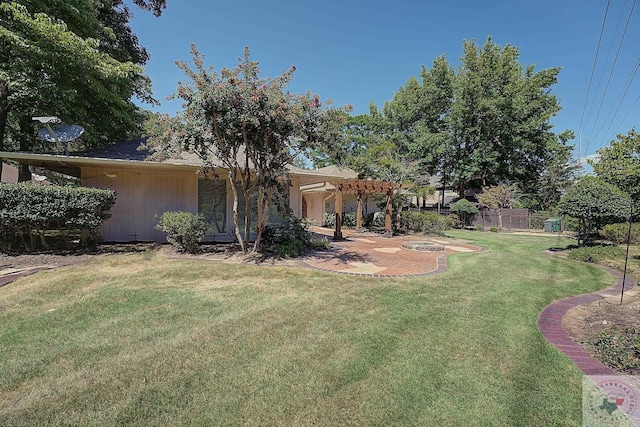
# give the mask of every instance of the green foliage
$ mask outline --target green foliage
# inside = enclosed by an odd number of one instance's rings
[[[455,226],[455,220],[447,216],[440,215],[436,213],[432,212],[402,211],[400,214],[400,221],[399,230],[401,233],[414,232],[421,232],[430,235],[442,235],[448,230]]]
[[[626,135],[618,135],[616,140],[611,141],[609,146],[598,150],[598,159],[594,161],[589,162],[597,175],[606,181],[616,186],[629,195],[637,206],[640,201],[640,135],[634,128]]]
[[[498,211],[498,210],[511,207],[514,197],[515,189],[513,185],[500,184],[492,187],[484,188],[482,193],[478,194],[477,197],[480,205],[484,206],[492,210]]]
[[[640,243],[640,224],[634,223],[631,228],[631,233],[629,234],[629,223],[617,223],[615,224],[608,224],[601,229],[600,234],[603,238],[615,244],[627,243],[627,238],[629,235],[631,244]]]
[[[324,212],[323,217],[323,226],[330,228],[334,228],[335,226],[335,213]]]
[[[450,205],[450,211],[454,213],[463,214],[475,214],[480,213],[475,204],[465,199],[460,199]]]
[[[625,256],[625,251],[623,248],[615,246],[588,246],[580,248],[572,249],[567,256],[571,259],[585,262],[604,263],[607,259]]]
[[[490,228],[490,232],[497,232],[499,231],[499,227],[493,226],[491,227]]]
[[[527,181],[519,183],[520,200],[522,201],[523,207],[532,210],[551,210],[556,207],[562,196],[577,178],[581,166],[573,157],[574,145],[568,145],[568,141],[575,138],[573,131],[568,130],[561,133],[555,139],[549,139],[544,155],[544,164],[541,169],[539,177],[535,180]]]
[[[422,68],[422,82],[412,77],[384,107],[384,117],[388,122],[387,134],[405,157],[420,160],[423,170],[440,175],[447,183],[462,190],[473,187],[479,188],[496,185],[501,182],[513,182],[525,187],[538,180],[543,173],[555,174],[564,167],[563,160],[569,160],[571,151],[566,145],[566,138],[560,138],[552,132],[551,118],[561,109],[557,99],[549,91],[557,81],[558,67],[535,72],[533,64],[525,67],[519,63],[519,49],[510,45],[500,47],[489,38],[481,48],[474,40],[463,42],[463,53],[457,73],[444,57],[436,58],[431,69]],[[554,156],[550,155],[551,151],[564,154],[562,159],[556,158],[558,165],[553,167]]]
[[[637,375],[640,371],[640,329],[633,327],[628,327],[620,328],[614,325],[609,329],[602,331],[595,337],[591,340],[595,350],[595,356],[606,365],[619,372],[631,375]]]
[[[591,176],[585,176],[573,185],[562,198],[558,206],[559,212],[579,219],[580,223],[578,241],[587,239],[592,232],[602,226],[628,217],[630,212],[630,203],[628,198],[621,190],[599,178]]]
[[[144,102],[157,102],[151,97],[150,82],[141,66],[149,58],[127,23],[132,13],[118,0],[96,2],[82,1],[66,2],[22,1],[0,3],[0,117],[0,151],[6,140],[8,148],[26,150],[45,147],[43,142],[35,139],[36,125],[30,117],[53,113],[67,123],[80,123],[86,130],[82,140],[89,145],[96,145],[137,135],[142,117],[139,108],[130,100],[134,95]],[[137,1],[149,5],[158,2]]]
[[[342,224],[344,227],[353,229],[356,225],[356,212],[347,212],[343,214],[342,218],[343,222]]]
[[[319,97],[310,93],[299,95],[290,93],[288,86],[294,77],[295,65],[275,78],[263,78],[259,76],[258,62],[251,60],[249,49],[245,48],[243,57],[239,59],[238,65],[232,69],[224,68],[219,72],[204,65],[204,56],[192,44],[193,68],[183,61],[177,62],[178,66],[187,75],[188,81],[179,84],[174,98],[182,99],[185,110],[174,120],[156,121],[156,134],[151,135],[150,144],[163,153],[177,152],[181,149],[191,150],[202,159],[205,169],[221,167],[228,171],[227,177],[233,190],[234,208],[233,216],[235,235],[242,249],[246,251],[252,228],[250,215],[241,218],[238,209],[240,197],[244,199],[244,205],[247,212],[256,206],[263,213],[269,212],[273,196],[288,190],[286,168],[297,155],[313,147],[321,146],[331,153],[336,141],[341,138],[342,124],[350,107],[342,109],[323,107]],[[262,233],[268,221],[268,214],[258,216],[257,231],[253,251],[259,251]],[[236,183],[240,183],[240,190],[236,190]]]
[[[176,212],[164,212],[161,216],[156,218],[158,223],[155,228],[167,233],[167,241],[182,251],[193,254],[197,252],[199,242],[207,232],[208,226],[205,221],[203,215],[199,214],[197,215],[187,212],[178,211]]]
[[[290,217],[288,226],[278,228],[267,226],[263,235],[263,252],[272,254],[277,257],[282,258],[294,258],[298,257],[309,250],[321,250],[329,248],[329,240],[325,237],[316,238],[310,231],[311,222],[309,220],[297,218],[298,217]]]
[[[464,226],[467,225],[467,220],[470,216],[480,213],[475,204],[463,198],[455,202],[450,205],[450,211],[458,215],[460,223]]]
[[[37,250],[37,237],[40,237],[42,247],[48,247],[45,237],[45,231],[57,231],[69,245],[69,236],[82,232],[82,242],[86,247],[95,244],[98,239],[97,228],[110,217],[109,211],[115,203],[116,193],[111,190],[80,187],[45,186],[33,184],[0,184],[0,227],[3,231],[1,245],[5,250],[12,249],[14,242],[20,242],[29,250]]]

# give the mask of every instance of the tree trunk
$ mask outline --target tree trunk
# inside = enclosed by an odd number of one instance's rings
[[[7,123],[9,105],[8,107],[8,96],[9,94],[7,84],[4,82],[0,81],[0,151],[4,151],[4,143],[5,131]],[[0,157],[0,178],[2,175],[2,169],[3,165],[2,160]]]
[[[30,134],[29,136],[30,129],[31,119],[27,117],[21,117],[19,120],[20,131],[20,135],[19,150],[25,152],[32,151],[33,146],[32,148],[29,143]],[[26,182],[31,181],[32,175],[28,165],[20,164],[18,172],[18,182]]]
[[[233,212],[234,230],[235,234],[242,251],[245,252],[245,243],[243,239],[239,224],[238,205],[238,194],[233,177],[233,173],[229,169],[228,178],[232,189],[233,197],[233,203],[232,208]]]

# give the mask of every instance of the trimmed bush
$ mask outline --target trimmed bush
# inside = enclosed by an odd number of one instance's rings
[[[458,216],[460,224],[463,226],[470,225],[468,220],[478,213],[480,213],[475,204],[465,199],[461,199],[450,205],[450,211]]]
[[[325,237],[319,238],[315,238],[309,230],[312,221],[306,219],[302,219],[292,216],[287,227],[275,227],[267,226],[263,232],[262,237],[262,251],[273,255],[280,258],[294,258],[301,255],[310,249],[320,250],[329,248],[329,240]]]
[[[420,232],[431,235],[442,235],[445,231],[450,229],[455,225],[455,221],[450,217],[437,214],[433,212],[426,212],[404,211],[400,213],[400,232]]]
[[[58,233],[69,247],[70,236],[75,235],[82,235],[82,245],[93,246],[99,239],[97,228],[111,216],[110,211],[116,200],[116,193],[111,190],[81,187],[61,186],[44,186],[27,183],[19,184],[0,184],[0,240],[3,250],[13,249],[15,245],[20,243],[29,250],[36,250],[38,237],[43,248],[48,248],[44,231]]]
[[[156,217],[158,223],[155,228],[167,233],[167,241],[175,247],[182,251],[193,254],[197,252],[199,241],[203,238],[206,233],[208,227],[202,214],[196,215],[186,212],[178,211],[176,212],[165,212],[160,217]]]
[[[601,263],[607,259],[613,258],[624,257],[626,252],[623,248],[615,246],[588,246],[571,250],[568,255],[568,258],[580,261],[587,262]]]
[[[629,230],[629,223],[617,223],[607,225],[601,229],[600,234],[603,238],[617,245],[624,243],[626,243]],[[640,243],[640,224],[632,224],[630,240],[632,244]]]

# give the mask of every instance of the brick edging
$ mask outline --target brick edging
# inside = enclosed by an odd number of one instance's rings
[[[608,367],[585,351],[582,347],[568,335],[562,324],[563,318],[570,309],[577,306],[600,300],[606,296],[612,296],[620,293],[622,289],[622,273],[602,266],[597,266],[614,275],[617,280],[616,285],[604,290],[567,298],[548,305],[539,315],[537,324],[540,331],[547,340],[566,356],[586,375],[619,375],[616,371]],[[625,285],[625,290],[633,288],[634,284],[628,276]]]
[[[52,269],[52,267],[46,266],[38,267],[32,268],[14,273],[7,274],[0,277],[0,288],[20,278],[36,273],[40,271]]]

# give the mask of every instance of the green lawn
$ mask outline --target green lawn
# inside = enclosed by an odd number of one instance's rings
[[[0,425],[342,425],[503,425],[508,426],[581,425],[581,373],[542,337],[536,326],[537,316],[545,306],[554,300],[607,287],[615,280],[598,268],[544,254],[543,249],[570,243],[558,237],[528,237],[493,233],[459,232],[455,236],[472,239],[487,250],[449,257],[449,271],[441,275],[402,279],[380,279],[323,273],[307,269],[243,266],[161,259],[153,253],[100,256],[90,263],[36,274],[0,289]]]

